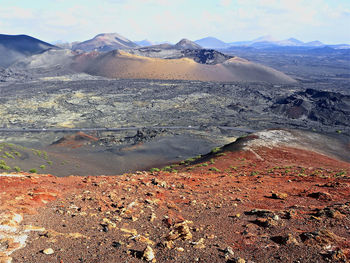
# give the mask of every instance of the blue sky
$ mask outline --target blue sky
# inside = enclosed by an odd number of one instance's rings
[[[253,39],[265,35],[271,35],[277,39],[284,39],[293,37],[306,41],[319,40],[326,43],[350,43],[350,0],[0,0],[0,33],[7,34],[27,34],[49,42],[60,40],[67,41],[80,41],[89,39],[99,33],[116,32],[132,40],[148,39],[154,41],[166,41],[176,42],[183,38],[194,40],[208,36],[213,36],[228,42]]]

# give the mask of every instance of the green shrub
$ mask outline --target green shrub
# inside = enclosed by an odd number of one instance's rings
[[[20,172],[21,170],[21,168],[17,166],[13,167],[13,168],[16,172]]]
[[[13,152],[16,156],[21,157],[21,153],[17,152],[19,151],[15,151]]]
[[[4,153],[8,158],[15,159],[15,158],[12,154],[8,152],[4,152]]]
[[[42,157],[46,160],[48,160],[48,155],[46,151],[43,151],[42,153]]]
[[[33,168],[28,171],[31,173],[37,173],[37,169]]]
[[[11,167],[3,164],[0,164],[0,169],[5,170],[11,170]]]
[[[193,158],[189,158],[185,160],[186,163],[190,163],[195,161],[197,159]]]
[[[46,170],[46,165],[41,165],[40,168],[44,170],[45,168]]]
[[[167,166],[165,167],[160,170],[169,172],[173,169],[172,168],[171,166]]]
[[[346,171],[339,171],[341,172],[337,172],[336,175],[337,176],[339,176],[346,175]]]
[[[41,157],[42,156],[42,152],[40,150],[32,149],[32,152],[39,157]]]
[[[51,165],[54,163],[51,161],[47,161],[48,164]]]
[[[216,153],[220,151],[222,149],[220,147],[216,147],[212,149],[211,152],[212,153]]]
[[[215,167],[212,167],[208,169],[211,171],[220,172],[220,170],[219,169]]]
[[[150,171],[151,173],[156,172],[160,172],[160,169],[158,168],[151,168]]]

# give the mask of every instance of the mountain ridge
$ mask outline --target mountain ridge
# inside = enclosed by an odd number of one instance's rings
[[[73,45],[72,50],[77,50],[75,51],[81,50],[85,52],[98,51],[106,52],[111,51],[117,49],[127,49],[139,47],[137,44],[117,33],[103,33],[97,35],[93,38],[79,43],[75,45]]]

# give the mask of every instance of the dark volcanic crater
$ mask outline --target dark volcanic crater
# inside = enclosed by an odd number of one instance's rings
[[[326,125],[341,125],[348,126],[350,122],[350,96],[332,92],[319,91],[312,89],[308,89],[304,91],[297,92],[287,97],[279,99],[272,107],[273,112],[285,115],[289,118],[296,119],[306,118],[310,120],[319,122]]]

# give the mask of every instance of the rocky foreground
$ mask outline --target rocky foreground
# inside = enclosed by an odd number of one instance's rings
[[[76,177],[72,176],[60,178],[51,175],[5,174],[0,176],[0,262],[201,262],[348,262],[350,258],[350,164],[290,143],[288,139],[278,140],[285,133],[270,131],[240,139],[237,143],[213,150],[209,155],[190,159],[181,163],[161,169],[118,176]]]

